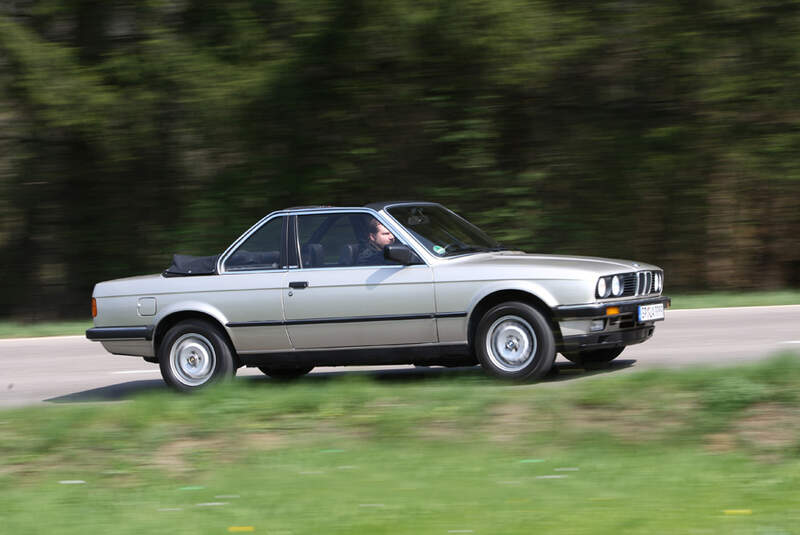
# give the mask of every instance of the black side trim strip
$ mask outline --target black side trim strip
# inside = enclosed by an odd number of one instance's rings
[[[454,318],[465,317],[468,315],[467,312],[451,312],[447,313],[439,313],[435,314],[435,317],[444,319],[445,318]]]
[[[362,317],[334,318],[319,318],[299,320],[291,320],[284,322],[288,326],[294,325],[317,324],[342,323],[372,322],[377,321],[414,320],[423,319],[433,319],[434,314],[409,314],[405,315],[366,316]]]
[[[395,315],[367,316],[361,317],[321,318],[313,318],[300,320],[276,321],[231,322],[226,324],[227,327],[251,327],[274,326],[285,326],[340,323],[352,323],[382,321],[414,320],[423,319],[467,317],[467,312],[451,312],[447,313],[438,313]]]
[[[282,321],[253,321],[251,322],[230,322],[225,325],[228,327],[249,327],[272,326],[282,326],[286,324]]]
[[[136,327],[96,327],[88,329],[85,334],[87,339],[92,340],[134,339],[140,339],[149,341],[152,340],[154,328],[153,326],[140,326]]]

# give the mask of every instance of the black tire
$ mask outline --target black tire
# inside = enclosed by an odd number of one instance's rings
[[[273,368],[265,366],[258,367],[258,369],[268,376],[274,379],[287,381],[296,379],[305,375],[312,371],[314,367],[313,366],[309,366],[293,368]]]
[[[554,334],[545,316],[533,307],[521,302],[507,302],[495,306],[485,313],[478,325],[474,340],[475,352],[479,362],[486,372],[498,378],[517,381],[539,378],[547,374],[552,367],[556,356]]]
[[[600,369],[605,367],[622,353],[626,346],[615,347],[568,353],[563,354],[565,358],[585,369]]]
[[[235,375],[236,367],[231,349],[226,338],[218,327],[207,321],[198,319],[188,319],[180,322],[168,330],[158,348],[157,353],[162,377],[167,384],[178,391],[187,392],[195,391],[210,384],[230,379]]]

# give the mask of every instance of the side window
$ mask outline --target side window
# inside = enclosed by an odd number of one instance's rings
[[[282,234],[284,217],[278,217],[271,220],[257,230],[241,244],[231,256],[225,261],[225,269],[229,271],[239,271],[279,269],[281,265]]]
[[[298,233],[301,251],[302,267],[330,267],[363,266],[395,264],[383,258],[383,245],[390,243],[398,243],[392,234],[369,214],[359,213],[338,213],[332,214],[298,216]]]

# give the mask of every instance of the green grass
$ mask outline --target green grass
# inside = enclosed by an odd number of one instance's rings
[[[149,394],[120,404],[73,404],[0,411],[0,489],[4,533],[228,533],[229,527],[253,527],[256,533],[507,533],[797,533],[800,522],[800,358],[789,355],[763,363],[737,368],[682,371],[659,370],[598,377],[561,384],[510,386],[469,374],[387,381],[309,377],[294,384],[242,380],[189,397],[167,393]],[[59,484],[65,480],[83,480],[85,484]]]
[[[697,294],[671,294],[668,290],[666,294],[673,298],[671,308],[676,309],[712,308],[731,307],[758,306],[791,305],[800,304],[800,290],[782,290],[780,291],[743,292],[717,292]]]
[[[85,321],[47,322],[30,323],[10,321],[0,321],[0,338],[12,338],[35,337],[73,335],[83,335],[86,329],[91,328],[93,324],[91,320]]]

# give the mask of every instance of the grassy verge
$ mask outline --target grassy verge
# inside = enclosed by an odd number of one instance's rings
[[[672,309],[680,309],[710,308],[731,307],[758,306],[793,305],[800,304],[800,290],[783,290],[768,292],[717,292],[698,294],[675,294],[667,293],[672,299]]]
[[[387,382],[309,378],[290,385],[263,380],[225,386],[187,397],[163,393],[146,395],[124,404],[47,406],[0,412],[0,494],[7,533],[225,533],[252,530],[259,533],[671,533],[795,533],[800,522],[800,397],[800,359],[787,356],[753,366],[718,370],[656,371],[607,376],[561,385],[508,386],[470,375]]]
[[[28,323],[9,321],[0,321],[0,338],[12,338],[35,337],[51,336],[74,335],[83,335],[87,329],[92,327],[92,321],[87,321],[50,322],[32,323]]]

